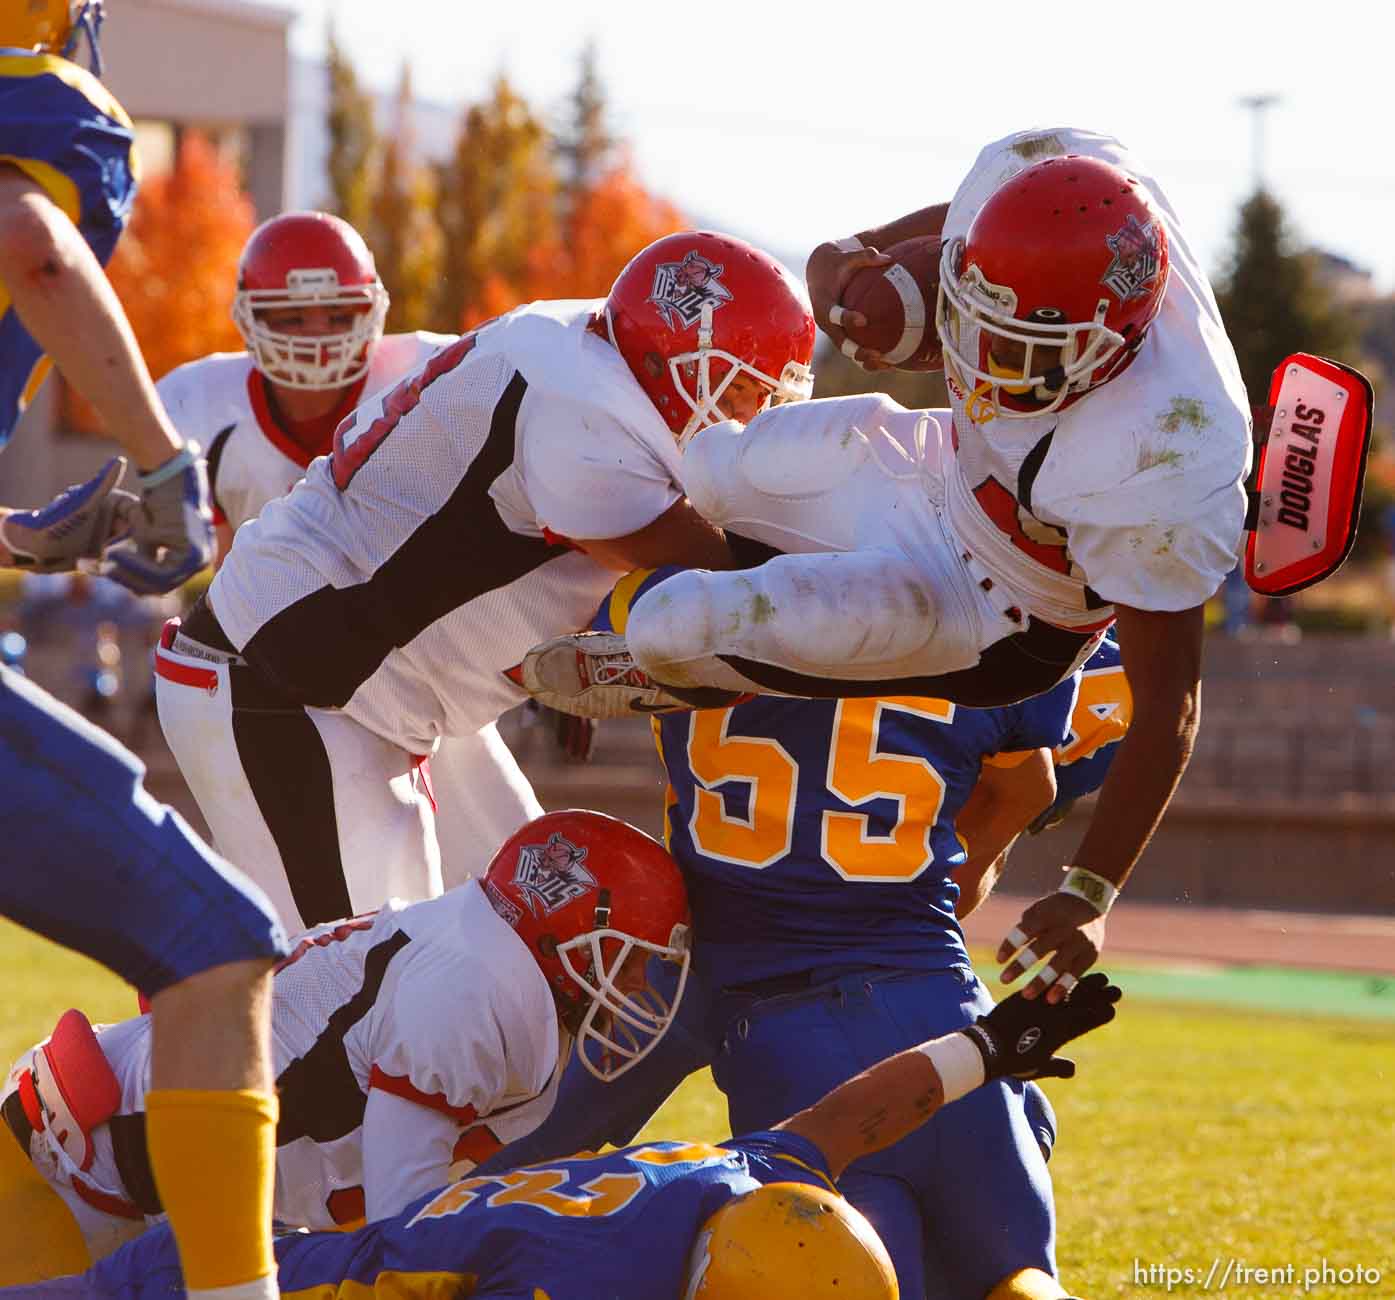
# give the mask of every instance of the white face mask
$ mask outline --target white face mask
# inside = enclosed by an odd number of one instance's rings
[[[811,367],[794,360],[786,362],[779,376],[771,376],[727,351],[713,346],[713,305],[708,303],[702,307],[696,350],[674,355],[668,359],[669,378],[674,389],[692,413],[678,437],[680,449],[685,448],[695,434],[705,427],[724,422],[730,418],[720,408],[720,400],[739,374],[747,374],[770,392],[760,410],[776,405],[807,400],[812,396],[814,377]],[[726,363],[726,371],[714,388],[710,364],[715,360]],[[620,352],[611,315],[607,308],[605,319],[609,341]],[[683,369],[689,367],[695,377],[696,398],[683,381]]]
[[[986,283],[975,268],[960,276],[963,240],[947,243],[942,256],[940,285],[936,305],[936,329],[942,345],[946,374],[971,395],[970,403],[988,418],[1035,418],[1059,409],[1069,396],[1084,394],[1092,387],[1095,372],[1115,360],[1126,339],[1103,323],[1109,302],[1101,297],[1093,320],[1086,322],[1023,322],[1014,315],[1018,302],[1010,287]],[[979,364],[984,338],[1005,341],[1005,350],[1022,358],[1010,366]],[[1021,410],[1003,406],[999,398],[1003,392],[1017,396],[1032,395],[1032,409]]]
[[[333,272],[292,271],[287,290],[239,290],[235,297],[232,315],[258,370],[270,381],[286,388],[319,391],[344,387],[357,381],[368,371],[373,347],[382,336],[389,297],[381,283],[341,289]],[[368,310],[357,314],[349,330],[310,336],[278,332],[264,322],[260,314],[268,311],[310,307],[338,308],[367,306]]]
[[[627,1071],[651,1052],[673,1021],[687,983],[690,960],[690,932],[687,926],[677,925],[667,946],[645,941],[618,930],[595,929],[558,945],[557,952],[563,967],[591,1003],[575,1032],[577,1054],[588,1071],[603,1081],[610,1081]],[[624,992],[615,982],[631,954],[640,950],[679,967],[671,999],[649,986],[633,994]],[[617,942],[618,950],[607,966],[601,942],[605,939]],[[584,970],[589,966],[590,976],[583,976],[572,960],[573,953],[590,959],[581,963]]]

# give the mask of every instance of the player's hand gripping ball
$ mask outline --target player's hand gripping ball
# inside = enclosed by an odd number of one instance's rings
[[[856,273],[844,289],[840,306],[847,310],[860,312],[866,319],[866,325],[843,325],[846,334],[857,346],[880,354],[883,362],[897,369],[912,371],[940,370],[943,360],[934,320],[939,280],[941,241],[935,236],[904,241],[882,251],[894,260],[890,265],[864,268]]]

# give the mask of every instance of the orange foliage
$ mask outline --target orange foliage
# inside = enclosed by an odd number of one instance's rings
[[[678,207],[646,190],[626,160],[577,195],[563,222],[564,237],[530,250],[524,267],[512,277],[497,272],[487,277],[478,295],[465,309],[462,328],[467,330],[519,304],[536,299],[604,297],[617,274],[634,254],[656,239],[685,228],[688,224]]]
[[[142,183],[130,222],[109,268],[109,276],[126,310],[152,375],[157,379],[180,363],[220,350],[239,350],[244,346],[230,318],[239,255],[256,222],[253,205],[241,188],[236,166],[222,159],[205,137],[191,131],[182,138],[172,171]]]

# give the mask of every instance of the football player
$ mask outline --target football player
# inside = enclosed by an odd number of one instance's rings
[[[131,753],[28,681],[0,667],[0,765],[5,773],[2,814],[9,858],[0,878],[0,912],[52,939],[82,951],[152,995],[156,1029],[148,1109],[151,1163],[180,1242],[191,1294],[263,1300],[276,1294],[268,1225],[276,1107],[269,1064],[268,1017],[271,964],[287,948],[269,902],[142,789],[143,767]],[[35,512],[0,511],[0,564],[57,573],[106,554],[106,571],[138,592],[162,592],[176,586],[208,562],[212,538],[204,476],[194,447],[179,436],[157,398],[127,320],[103,272],[130,209],[134,188],[133,132],[128,116],[95,76],[74,61],[85,36],[95,69],[100,4],[87,0],[3,0],[0,11],[0,444],[7,438],[50,361],[94,407],[138,469],[131,494],[116,490],[125,462],[113,459],[95,478]],[[8,1189],[0,1215],[0,1278],[30,1277],[32,1252],[42,1243],[70,1268],[88,1258],[76,1226],[63,1207],[43,1203],[43,1186],[9,1138],[0,1134],[0,1169]],[[202,1172],[214,1160],[223,1174],[211,1193]]]
[[[577,1059],[599,1079],[610,1080],[632,1067],[660,1040],[681,997],[689,958],[687,905],[681,876],[661,845],[624,823],[597,813],[565,810],[531,822],[502,846],[485,875],[435,899],[409,905],[393,900],[376,913],[309,930],[275,975],[272,1020],[280,1120],[277,1132],[276,1220],[289,1225],[332,1228],[389,1217],[423,1193],[471,1170],[480,1144],[523,1136],[547,1114],[574,1040]],[[12,1071],[0,1111],[20,1145],[81,1223],[94,1258],[107,1254],[163,1208],[145,1159],[143,1098],[150,1057],[147,1016],[104,1028],[78,1047],[71,1026],[23,1057]],[[62,1108],[65,1097],[95,1094],[99,1077],[108,1079],[109,1113],[69,1124]],[[650,959],[672,962],[676,973],[672,1002],[646,991],[645,966]]]
[[[897,1284],[884,1248],[866,1220],[837,1194],[835,1184],[851,1162],[911,1134],[938,1110],[1000,1077],[1070,1076],[1075,1066],[1054,1055],[1064,1044],[1112,1020],[1121,993],[1099,972],[1084,978],[1068,1000],[1055,1004],[1015,995],[976,1022],[883,1060],[774,1127],[720,1144],[657,1142],[607,1154],[586,1154],[508,1173],[467,1178],[420,1199],[394,1218],[345,1234],[294,1234],[278,1242],[281,1284],[287,1294],[341,1295],[389,1291],[404,1298],[464,1294],[483,1300],[650,1300],[677,1296],[694,1300],[897,1300]],[[178,1284],[178,1267],[164,1230],[157,1228],[80,1277],[41,1284],[25,1292],[34,1300],[153,1300]],[[952,1171],[957,1188],[976,1178],[978,1152]]]
[[[472,736],[526,696],[506,672],[541,637],[583,625],[619,570],[670,560],[722,566],[731,562],[723,535],[694,510],[679,488],[680,441],[715,419],[749,419],[770,401],[808,397],[814,328],[803,287],[769,256],[729,236],[690,231],[660,239],[630,261],[604,300],[530,303],[449,345],[394,388],[369,398],[337,431],[331,455],[313,461],[294,489],[240,528],[206,596],[157,653],[159,707],[164,732],[218,843],[265,887],[290,925],[333,918],[379,904],[388,895],[423,898],[441,890],[427,808],[416,767],[443,736]]]
[[[1104,943],[1104,915],[1152,834],[1186,765],[1198,725],[1203,606],[1235,562],[1245,516],[1251,418],[1238,367],[1208,283],[1167,200],[1147,170],[1113,138],[1067,128],[1016,134],[987,147],[949,205],[866,234],[868,243],[936,232],[944,234],[937,322],[952,410],[914,413],[871,395],[764,413],[738,439],[721,427],[704,432],[685,457],[684,485],[695,506],[716,523],[764,545],[768,562],[741,572],[683,574],[635,606],[626,642],[598,635],[542,646],[524,662],[524,678],[545,703],[587,711],[623,711],[639,696],[636,673],[677,686],[829,696],[919,694],[976,706],[1006,703],[1048,689],[1087,658],[1103,629],[1115,621],[1135,704],[1134,721],[1061,890],[1030,906],[999,949],[1007,981],[1046,958],[1027,995],[1065,996],[1058,978],[1087,970]],[[815,266],[864,255],[822,249]],[[814,276],[827,317],[828,276]]]
[[[695,921],[695,965],[681,1015],[662,1047],[638,1072],[604,1095],[575,1071],[564,1080],[558,1106],[545,1125],[487,1162],[485,1173],[631,1138],[687,1073],[709,1064],[729,1103],[731,1132],[759,1129],[800,1108],[885,1055],[970,1022],[994,1003],[971,969],[959,921],[988,894],[1015,836],[1056,807],[1056,767],[1075,796],[1095,787],[1128,724],[1130,701],[1116,646],[1107,639],[1081,674],[1019,705],[966,710],[943,700],[904,697],[796,701],[764,696],[729,709],[663,714],[656,728],[668,780],[665,838],[688,883]],[[878,1229],[907,1297],[1055,1297],[1055,1218],[1046,1158],[1055,1133],[1049,1105],[1036,1087],[1009,1080],[984,1090],[881,1155],[855,1162],[841,1180],[841,1191]],[[674,576],[664,570],[623,580],[594,622],[601,631],[625,632],[629,608]],[[954,1175],[972,1159],[979,1172],[968,1189]]]
[[[372,254],[356,230],[338,217],[322,212],[291,212],[267,220],[253,232],[240,256],[233,317],[247,347],[244,352],[216,354],[180,366],[161,379],[156,389],[176,424],[204,445],[217,539],[216,566],[226,554],[236,529],[294,486],[315,457],[330,453],[335,428],[364,398],[410,375],[456,336],[423,332],[382,335],[389,297],[377,274]],[[458,884],[479,864],[478,847],[490,852],[512,832],[544,811],[516,761],[492,722],[477,733],[444,740],[432,756],[432,788],[418,790],[420,801],[434,804],[444,886]]]

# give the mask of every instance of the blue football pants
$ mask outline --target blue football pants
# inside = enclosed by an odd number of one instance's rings
[[[1040,1128],[1054,1137],[1054,1120],[1040,1090],[1015,1080],[993,1082],[946,1107],[921,1129],[884,1151],[853,1162],[839,1183],[842,1191],[875,1225],[896,1265],[902,1296],[910,1300],[980,1300],[1006,1275],[1026,1267],[1054,1273],[1054,1205]],[[933,972],[853,970],[815,989],[744,1003],[730,995],[723,1000],[727,1033],[712,1071],[727,1098],[732,1131],[739,1133],[767,1128],[817,1101],[842,1082],[888,1056],[963,1026],[994,1004],[968,966]]]
[[[149,997],[196,973],[230,962],[283,956],[288,950],[283,929],[265,894],[205,845],[177,813],[154,800],[143,788],[144,765],[120,744],[21,675],[0,666],[0,835],[7,847],[0,879],[0,914],[100,962]]]

